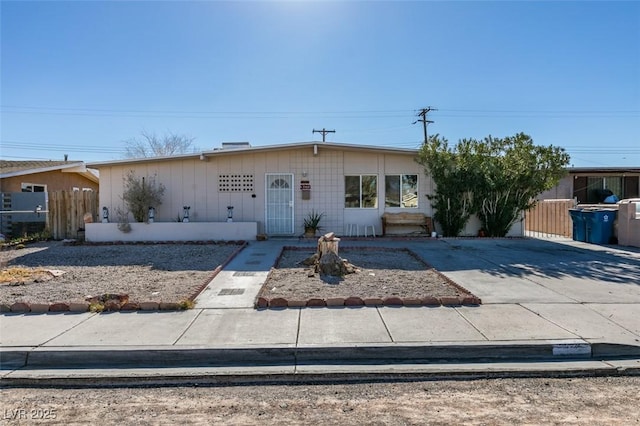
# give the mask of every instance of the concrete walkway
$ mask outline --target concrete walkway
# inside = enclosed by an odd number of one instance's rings
[[[406,371],[412,373],[509,370],[526,371],[545,369],[608,371],[640,370],[640,252],[612,246],[599,246],[567,240],[476,239],[400,240],[373,238],[340,241],[342,246],[408,247],[444,274],[482,299],[481,307],[380,307],[256,310],[252,308],[255,297],[284,245],[316,245],[302,240],[273,240],[251,243],[222,270],[197,299],[196,309],[178,312],[141,312],[33,314],[5,314],[0,316],[1,378],[6,384],[27,380],[97,376],[108,377],[133,376],[257,374],[341,374],[347,372],[389,373]]]

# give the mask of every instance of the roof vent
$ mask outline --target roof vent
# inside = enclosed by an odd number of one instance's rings
[[[250,143],[248,142],[222,142],[222,149],[246,149],[251,147]]]

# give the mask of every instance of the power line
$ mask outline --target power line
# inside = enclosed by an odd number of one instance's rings
[[[36,151],[76,152],[99,153],[111,153],[120,154],[125,153],[125,148],[120,148],[100,147],[84,145],[62,145],[55,143],[36,143],[30,142],[8,141],[0,141],[4,150],[5,149]]]
[[[82,116],[131,117],[148,117],[207,118],[222,118],[226,119],[239,118],[271,119],[313,116],[320,115],[327,118],[397,118],[404,117],[413,110],[402,109],[370,110],[305,111],[226,111],[166,110],[122,109],[47,107],[40,106],[1,105],[2,113],[17,114],[60,115]],[[474,117],[478,118],[495,117],[580,117],[587,118],[596,116],[603,117],[640,117],[640,110],[554,110],[484,109],[442,108],[438,117]]]

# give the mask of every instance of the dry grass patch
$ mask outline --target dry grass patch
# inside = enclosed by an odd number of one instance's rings
[[[54,276],[50,271],[39,268],[15,267],[9,267],[0,270],[0,284],[5,285],[22,285],[28,283],[36,283],[50,280]]]

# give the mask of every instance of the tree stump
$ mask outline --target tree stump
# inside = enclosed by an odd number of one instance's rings
[[[313,271],[324,275],[339,276],[343,276],[347,274],[356,272],[356,268],[346,260],[339,257],[338,252],[340,239],[336,237],[334,233],[332,232],[326,234],[319,238],[316,253],[302,262],[303,264],[313,267]]]
[[[332,253],[338,256],[339,242],[341,238],[337,238],[333,232],[331,232],[324,235],[318,239],[317,252],[321,259],[325,254]]]

